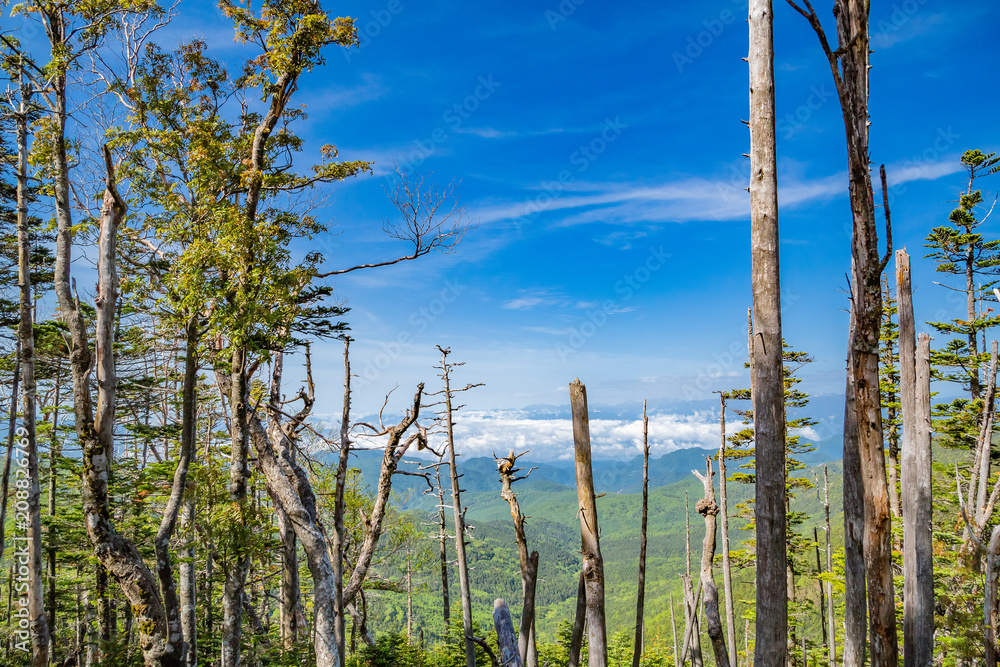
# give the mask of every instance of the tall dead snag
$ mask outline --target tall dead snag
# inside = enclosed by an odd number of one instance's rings
[[[701,591],[701,584],[699,580],[697,595],[693,584],[691,562],[690,515],[690,506],[687,492],[685,492],[685,516],[686,538],[685,546],[686,566],[685,573],[682,578],[685,608],[685,632],[683,646],[681,654],[683,660],[687,660],[689,656],[689,646],[691,659],[693,667],[701,667],[702,661],[701,640],[698,613],[697,609]]]
[[[718,456],[720,477],[720,506],[723,576],[726,613],[726,624],[730,663],[734,667],[738,665],[737,656],[735,619],[732,582],[728,524],[727,478],[726,463],[726,404],[727,394],[720,391],[720,447]]]
[[[843,445],[843,487],[845,571],[845,635],[843,659],[843,667],[864,667],[866,660],[867,598],[867,585],[864,554],[864,496],[858,438],[853,348],[849,342],[846,370],[845,403]],[[850,328],[849,341],[853,341],[854,331],[854,317],[852,313]],[[852,280],[852,298],[851,307],[853,312],[853,292],[854,284]]]
[[[836,664],[836,630],[835,607],[833,595],[833,585],[831,581],[825,582],[828,603],[827,614],[827,633],[829,637],[828,652],[828,665],[832,667]],[[829,483],[827,467],[824,465],[824,493],[823,502],[825,519],[826,572],[833,573],[832,540],[832,530],[830,518]]]
[[[723,634],[718,603],[718,593],[713,574],[713,564],[716,548],[716,517],[721,510],[715,500],[713,480],[714,473],[711,458],[706,457],[706,471],[704,475],[696,471],[692,471],[703,483],[705,491],[704,497],[696,502],[696,510],[704,517],[705,529],[701,566],[700,581],[703,591],[703,607],[705,615],[707,632],[712,643],[717,667],[730,667],[729,654]]]
[[[450,384],[450,375],[451,369],[464,363],[451,363],[446,359],[451,349],[438,346],[441,355],[441,374],[444,384],[444,411],[442,416],[445,426],[452,490],[452,502],[454,518],[456,555],[458,563],[460,590],[463,614],[463,622],[467,667],[475,667],[475,645],[473,638],[471,602],[471,594],[466,553],[466,524],[461,502],[460,476],[457,469],[457,454],[455,450],[454,431],[454,415],[453,396],[456,391],[463,391],[479,385],[469,385],[460,390],[452,390]]]
[[[117,191],[110,153],[104,148],[107,178],[100,216],[98,267],[98,296],[96,306],[96,343],[97,395],[96,416],[92,400],[90,379],[92,356],[83,312],[71,286],[72,226],[67,162],[64,145],[60,144],[56,152],[57,171],[56,184],[57,242],[55,284],[60,313],[69,330],[75,423],[83,466],[82,502],[88,535],[100,565],[114,576],[132,608],[145,663],[151,666],[177,666],[182,664],[183,638],[179,628],[175,632],[169,629],[157,581],[132,543],[117,533],[111,519],[108,488],[117,378],[113,348],[118,281],[116,266],[116,232],[127,208]],[[66,116],[56,113],[57,121],[64,122]],[[59,96],[60,104],[65,104],[64,96]]]
[[[643,477],[642,510],[640,534],[639,575],[637,589],[637,602],[632,665],[634,667],[639,667],[643,645],[645,586],[647,539],[648,507],[648,485],[649,477],[648,473],[649,455],[648,430],[648,417],[646,411],[646,402],[644,399],[643,414]]]
[[[439,465],[434,466],[435,484],[438,513],[437,524],[438,530],[440,571],[442,588],[442,611],[445,637],[450,633],[450,602],[448,569],[447,546],[448,535],[445,510],[444,491],[440,470],[443,459],[443,455],[439,460]]]
[[[931,471],[931,414],[929,382],[929,337],[922,335],[918,350],[915,332],[910,273],[910,259],[905,250],[897,250],[896,256],[897,297],[898,303],[901,410],[903,427],[902,456],[902,505],[904,526],[903,547],[904,591],[904,667],[916,667],[930,664],[933,658],[934,612]]]
[[[803,9],[792,0],[788,3],[807,19],[817,34],[829,64],[843,112],[848,156],[849,192],[853,221],[852,250],[853,333],[851,342],[857,423],[857,438],[865,511],[864,556],[866,566],[871,662],[873,667],[895,667],[899,661],[892,573],[891,515],[883,443],[878,365],[878,349],[882,316],[881,275],[891,256],[891,224],[886,204],[887,250],[884,256],[879,255],[877,228],[869,162],[868,112],[870,53],[868,0],[837,0],[834,13],[837,27],[838,47],[832,50],[816,12],[807,0]],[[889,203],[883,168],[882,173],[884,203]]]
[[[27,486],[27,512],[25,517],[27,525],[28,612],[30,629],[33,667],[45,667],[49,660],[50,629],[44,606],[41,551],[41,515],[36,422],[36,400],[35,355],[31,285],[31,243],[28,222],[28,192],[27,187],[28,152],[27,141],[29,117],[28,110],[33,89],[23,70],[24,64],[22,59],[20,71],[20,98],[16,113],[17,171],[17,238],[18,260],[19,314],[18,340],[23,401],[22,428],[20,434],[27,461],[26,479],[18,480],[19,491],[23,489],[21,481]]]
[[[772,0],[749,0],[749,34],[751,175],[750,182],[754,343],[752,381],[756,461],[755,502],[756,541],[756,635],[754,664],[758,667],[784,667],[786,660],[788,621],[786,575],[785,422],[780,301],[778,202],[776,163],[773,22]]]
[[[526,479],[534,468],[530,469],[523,475],[517,475],[523,470],[516,465],[517,459],[529,452],[527,451],[516,454],[512,450],[507,457],[501,458],[494,455],[501,481],[501,497],[509,503],[514,526],[520,561],[522,579],[523,605],[521,628],[518,641],[522,661],[526,667],[537,667],[537,654],[534,633],[534,594],[537,577],[537,551],[529,555],[524,525],[527,517],[521,513],[516,495],[512,489],[512,484],[517,481]]]
[[[598,520],[592,468],[588,405],[585,386],[577,378],[569,386],[573,428],[583,564],[583,572],[586,594],[589,667],[607,667],[607,649],[604,598],[604,580],[603,559],[600,548]]]
[[[350,365],[349,348],[351,339],[345,335],[344,340],[344,393],[340,434],[340,447],[336,477],[334,509],[334,520],[335,526],[333,538],[334,564],[334,596],[335,631],[340,663],[344,665],[346,658],[344,600],[344,559],[345,515],[346,511],[345,496],[350,445],[351,370]]]

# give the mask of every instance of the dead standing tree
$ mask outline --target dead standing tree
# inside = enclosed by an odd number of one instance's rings
[[[643,412],[643,481],[642,504],[640,536],[639,575],[637,590],[637,602],[632,667],[639,667],[643,644],[646,562],[648,511],[648,496],[649,476],[648,471],[649,461],[648,418],[646,410],[646,403],[644,399]]]
[[[574,440],[583,565],[583,576],[586,592],[588,644],[588,667],[607,667],[607,649],[604,598],[604,579],[603,558],[601,553],[591,457],[591,448],[586,387],[577,379],[569,385]]]
[[[749,0],[750,136],[751,177],[750,184],[753,311],[752,388],[756,466],[755,496],[756,546],[756,635],[754,664],[758,667],[784,667],[786,660],[788,625],[786,566],[785,412],[780,297],[778,203],[776,164],[773,17],[771,0]]]
[[[723,574],[729,659],[732,666],[737,667],[737,655],[735,620],[728,527],[728,508],[726,458],[726,403],[728,394],[720,391],[720,447],[718,456],[720,476],[720,506]]]
[[[471,589],[468,574],[465,513],[461,503],[460,475],[457,468],[457,454],[455,449],[454,426],[454,412],[461,407],[453,404],[454,395],[482,385],[478,384],[470,384],[461,389],[452,389],[450,383],[452,369],[465,363],[450,363],[447,358],[451,348],[436,347],[441,353],[440,375],[444,383],[444,389],[428,396],[442,395],[444,400],[424,407],[444,405],[440,420],[444,423],[452,490],[452,502],[454,522],[456,555],[458,563],[460,590],[462,604],[466,659],[467,667],[475,667],[475,642],[473,635],[471,601]]]
[[[706,622],[706,628],[713,647],[717,667],[729,667],[729,656],[722,629],[718,601],[718,592],[713,573],[713,564],[716,548],[716,517],[721,510],[715,500],[713,480],[714,474],[711,458],[706,457],[706,473],[702,474],[696,471],[692,471],[704,484],[705,496],[696,502],[696,511],[704,517],[705,523],[700,579],[700,584],[703,590],[703,605]]]
[[[528,516],[522,515],[516,495],[512,488],[513,483],[527,478],[535,468],[531,468],[524,475],[518,475],[523,469],[517,467],[517,459],[531,451],[527,450],[518,454],[511,451],[508,456],[501,458],[493,454],[501,480],[501,497],[509,503],[514,526],[520,561],[522,579],[523,607],[520,632],[518,638],[520,656],[525,667],[538,667],[534,627],[534,602],[537,579],[538,551],[529,554],[524,525]]]
[[[916,667],[930,664],[933,660],[934,636],[934,603],[931,468],[931,412],[929,386],[929,360],[922,355],[923,345],[918,349],[915,331],[910,273],[910,258],[904,249],[896,252],[901,407],[903,428],[902,455],[902,502],[904,525],[903,549],[904,589],[904,667]]]
[[[805,10],[793,0],[786,1],[808,20],[818,37],[829,64],[842,109],[847,143],[850,200],[853,220],[852,249],[851,353],[857,438],[865,513],[864,548],[872,667],[895,667],[898,661],[894,590],[892,576],[891,515],[883,443],[878,351],[882,316],[881,275],[891,256],[891,224],[888,213],[888,196],[883,168],[883,198],[886,205],[887,251],[880,257],[869,157],[869,116],[868,112],[870,51],[868,0],[836,0],[834,5],[838,42],[836,50],[831,48],[819,18],[809,0],[804,0]],[[844,654],[850,666],[862,664],[853,644],[859,640],[848,633],[850,655]]]

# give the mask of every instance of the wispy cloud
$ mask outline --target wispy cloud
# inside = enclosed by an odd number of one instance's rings
[[[542,213],[561,214],[555,225],[566,226],[596,223],[627,225],[737,220],[749,218],[749,197],[745,190],[744,178],[715,178],[691,177],[654,185],[638,183],[576,184],[552,195],[544,193],[519,202],[497,203],[475,208],[474,212],[481,224],[530,219]],[[796,175],[779,178],[779,202],[782,207],[793,209],[847,195],[847,173],[840,172],[816,179],[804,179]],[[962,167],[949,155],[936,162],[905,161],[887,167],[891,184],[895,185],[918,180],[932,180],[955,173]],[[611,245],[628,244],[628,236],[609,235],[595,240]]]
[[[549,307],[567,304],[567,299],[564,295],[544,290],[521,290],[521,296],[504,302],[502,308],[510,310],[527,310],[539,307]]]

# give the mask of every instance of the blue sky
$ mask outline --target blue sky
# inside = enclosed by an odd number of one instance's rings
[[[484,411],[567,404],[567,383],[578,376],[588,385],[591,404],[654,404],[710,398],[712,390],[744,385],[746,307],[750,304],[749,200],[747,193],[747,128],[746,1],[722,0],[681,3],[582,0],[494,1],[460,3],[346,0],[329,9],[358,19],[362,48],[328,53],[326,65],[303,80],[298,102],[308,105],[309,119],[299,127],[314,154],[324,142],[338,145],[342,159],[374,159],[376,174],[333,187],[324,216],[339,233],[317,241],[331,268],[390,258],[406,250],[381,233],[382,217],[392,214],[383,189],[395,160],[442,184],[458,179],[461,200],[477,224],[455,253],[337,278],[336,292],[351,308],[358,411],[374,412],[386,392],[399,383],[401,406],[419,380],[435,388],[436,344],[452,347],[460,381],[486,383],[467,397],[470,409]],[[918,320],[958,318],[964,306],[940,287],[920,244],[929,229],[944,222],[964,182],[957,156],[967,149],[998,150],[995,80],[1000,4],[982,0],[907,0],[872,3],[871,142],[873,163],[886,163],[892,188],[895,243],[912,253]],[[810,26],[784,2],[775,1],[776,73],[784,332],[788,342],[815,355],[804,388],[821,395],[842,392],[847,330],[846,295],[849,247],[843,124],[827,64]],[[158,39],[165,44],[201,35],[221,59],[239,55],[230,27],[211,2],[182,1],[179,18]],[[317,349],[320,413],[338,414],[340,397],[339,347]],[[815,0],[821,15],[829,18],[829,0]],[[997,179],[982,186],[1000,190]]]

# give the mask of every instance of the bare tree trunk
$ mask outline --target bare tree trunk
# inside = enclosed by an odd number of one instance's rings
[[[186,667],[194,667],[198,664],[197,643],[197,590],[195,533],[196,529],[196,503],[195,484],[189,480],[184,506],[179,518],[180,526],[184,534],[185,545],[182,551],[185,560],[179,565],[179,579],[181,618],[181,624],[184,641],[187,645],[186,660]],[[126,607],[126,615],[131,612],[130,607]]]
[[[820,611],[820,622],[822,633],[822,639],[823,645],[829,655],[829,637],[826,622],[828,602],[825,589],[822,580],[817,579],[819,591]],[[814,542],[816,559],[817,575],[822,574],[823,570],[818,535],[818,528],[814,526]],[[832,606],[832,599],[830,603]]]
[[[281,506],[276,506],[275,511],[278,527],[278,532],[281,540],[282,570],[280,620],[283,648],[288,651],[293,649],[298,636],[297,617],[297,610],[300,594],[297,541],[294,528]]]
[[[444,636],[447,637],[450,631],[450,603],[447,548],[448,537],[445,511],[444,492],[440,471],[440,464],[434,468],[438,502],[439,552],[441,581],[442,587],[442,609],[444,628]]]
[[[843,462],[843,500],[845,532],[845,635],[843,662],[844,667],[864,667],[866,660],[867,598],[867,585],[864,556],[864,492],[862,480],[858,437],[854,374],[853,345],[848,349],[845,396],[845,404]],[[852,306],[850,338],[853,342],[854,319]]]
[[[603,560],[600,547],[598,520],[591,462],[591,448],[589,426],[589,416],[585,386],[578,379],[569,384],[574,437],[578,500],[579,504],[582,542],[583,569],[586,591],[589,667],[607,667],[607,646],[604,601],[604,579]]]
[[[726,622],[730,664],[734,667],[738,666],[737,653],[735,619],[729,542],[726,457],[726,396],[725,392],[720,392],[721,411],[720,416],[720,449],[718,454],[720,473],[720,506],[723,576],[726,614]]]
[[[27,462],[26,478],[17,480],[18,496],[27,498],[27,513],[17,521],[27,523],[28,589],[28,609],[31,638],[33,667],[46,667],[49,659],[50,630],[45,611],[42,556],[41,514],[36,423],[35,353],[32,308],[30,265],[31,244],[28,223],[27,193],[28,163],[27,143],[28,107],[32,93],[31,86],[24,74],[22,62],[20,73],[20,96],[17,114],[17,218],[18,274],[20,316],[18,338],[21,354],[20,367],[23,399],[22,426],[19,433]]]
[[[901,249],[896,254],[901,400],[903,427],[902,470],[902,504],[904,524],[904,666],[921,667],[933,661],[934,613],[931,470],[931,440],[932,436],[930,399],[929,336],[921,334],[919,348],[916,341],[911,288],[909,255]]]
[[[56,464],[61,454],[61,447],[58,435],[59,412],[61,393],[62,373],[61,358],[56,364],[54,397],[52,415],[52,427],[50,441],[48,493],[48,514],[52,523],[48,529],[49,539],[49,544],[47,552],[48,560],[47,566],[48,572],[48,595],[47,606],[49,617],[48,621],[50,646],[49,652],[50,662],[55,660],[55,635],[57,606],[56,585],[57,551],[55,545],[54,532],[51,527],[54,523],[56,515],[56,496],[57,492],[56,475]],[[0,544],[0,553],[2,553],[2,544]]]
[[[674,665],[679,665],[678,645],[677,638],[676,620],[675,618],[673,598],[672,599],[672,593],[669,594],[670,612],[673,646],[673,653]]]
[[[718,604],[718,593],[713,574],[713,564],[716,548],[716,517],[720,510],[715,500],[713,480],[714,473],[711,458],[706,457],[707,470],[705,476],[693,471],[703,483],[706,495],[696,503],[696,509],[704,518],[705,524],[700,579],[704,595],[703,607],[705,615],[707,632],[712,643],[717,667],[730,667],[728,650],[723,634]]]
[[[827,632],[829,637],[828,652],[828,659],[829,667],[834,667],[836,663],[836,630],[835,607],[833,595],[833,583],[828,580],[825,584],[828,603],[827,616]],[[827,466],[824,466],[824,496],[823,500],[825,519],[826,571],[833,573],[832,546],[832,530],[830,518],[829,485]]]
[[[464,512],[461,503],[461,492],[457,467],[457,455],[454,444],[452,394],[450,386],[450,365],[447,360],[448,349],[438,347],[442,354],[442,377],[444,381],[445,421],[452,491],[452,502],[454,518],[456,555],[458,563],[460,590],[463,614],[463,625],[467,667],[475,667],[475,644],[471,638],[473,634],[471,602],[471,594],[466,553]]]
[[[886,405],[886,413],[891,426],[885,435],[887,442],[887,461],[886,465],[890,498],[890,508],[893,518],[897,519],[902,516],[901,511],[898,474],[900,451],[900,437],[898,427],[895,421],[897,417],[897,408],[893,405]],[[886,352],[889,356],[881,360],[884,365],[894,367],[895,363],[893,358],[898,351],[898,344],[894,347],[890,339],[886,344]],[[888,282],[888,277],[883,275],[883,285],[884,303],[891,303],[892,298]],[[887,307],[884,311],[884,321],[886,325],[891,324],[891,310]],[[887,396],[888,402],[893,403],[899,398],[896,393],[890,392]],[[902,545],[900,541],[894,538],[894,550],[902,550]]]
[[[499,650],[500,652],[499,663],[505,667],[524,667],[518,649],[518,641],[514,629],[510,612],[504,600],[498,598],[495,602],[493,615]]]
[[[340,448],[336,480],[334,510],[334,519],[335,527],[333,539],[334,563],[335,633],[340,664],[344,664],[346,660],[344,578],[345,502],[345,495],[350,447],[350,436],[351,378],[349,348],[351,338],[344,336],[344,367],[345,371],[344,390],[340,436]]]
[[[835,52],[829,45],[820,20],[809,3],[807,12],[790,0],[790,4],[807,18],[819,37],[830,67],[842,108],[847,144],[850,200],[853,219],[852,252],[852,350],[857,436],[865,513],[864,554],[866,569],[872,667],[895,667],[899,661],[892,568],[891,518],[883,444],[878,366],[878,348],[882,315],[881,275],[891,256],[892,241],[885,174],[882,168],[883,194],[887,233],[887,251],[880,257],[870,168],[868,99],[870,59],[868,0],[838,0],[836,6],[838,48]]]
[[[698,596],[696,596],[693,585],[691,560],[690,519],[690,508],[688,495],[685,491],[685,511],[686,541],[685,545],[686,567],[685,573],[682,579],[685,607],[685,627],[684,640],[681,655],[683,662],[690,656],[692,663],[695,667],[702,667],[702,657],[700,630],[698,620],[697,597],[700,596],[701,584],[699,580]]]
[[[749,0],[750,50],[748,60],[750,67],[750,95],[751,177],[750,182],[754,337],[752,387],[754,417],[756,469],[755,499],[757,589],[756,593],[757,613],[754,666],[759,667],[785,667],[788,629],[786,572],[785,451],[785,421],[780,300],[778,212],[775,121],[773,25],[772,0]]]
[[[583,642],[587,608],[586,601],[586,586],[584,573],[582,571],[579,577],[576,609],[571,637],[567,667],[578,667],[579,658]]]
[[[640,537],[639,575],[637,589],[637,602],[633,652],[632,667],[639,667],[643,646],[646,561],[648,512],[648,488],[649,476],[648,472],[649,456],[648,431],[648,419],[646,411],[646,403],[644,399],[643,416],[643,480],[642,509]]]
[[[537,667],[537,654],[532,629],[534,618],[534,593],[537,574],[537,561],[532,572],[532,556],[529,555],[524,524],[527,517],[521,513],[516,495],[512,489],[512,483],[529,477],[531,470],[521,477],[517,475],[522,469],[516,466],[517,459],[528,451],[516,454],[512,450],[507,457],[501,459],[494,456],[501,479],[501,497],[508,502],[512,516],[521,567],[523,600],[522,631],[519,636],[519,641],[522,645],[521,657],[526,667]]]
[[[70,268],[72,245],[72,227],[65,134],[66,114],[66,77],[61,75],[53,79],[56,103],[54,163],[56,174],[53,188],[56,200],[57,236],[55,287],[60,313],[69,330],[75,423],[84,468],[82,500],[88,535],[101,566],[113,575],[136,613],[140,633],[139,643],[147,666],[178,666],[183,638],[170,635],[157,582],[133,544],[117,533],[111,520],[108,495],[109,456],[113,449],[112,442],[116,377],[113,343],[118,281],[116,266],[116,232],[127,207],[117,193],[109,150],[104,149],[107,183],[100,216],[98,271],[99,294],[96,305],[97,406],[95,415],[90,393],[91,353],[81,308],[71,289]],[[60,19],[47,28],[52,33],[60,31]]]

